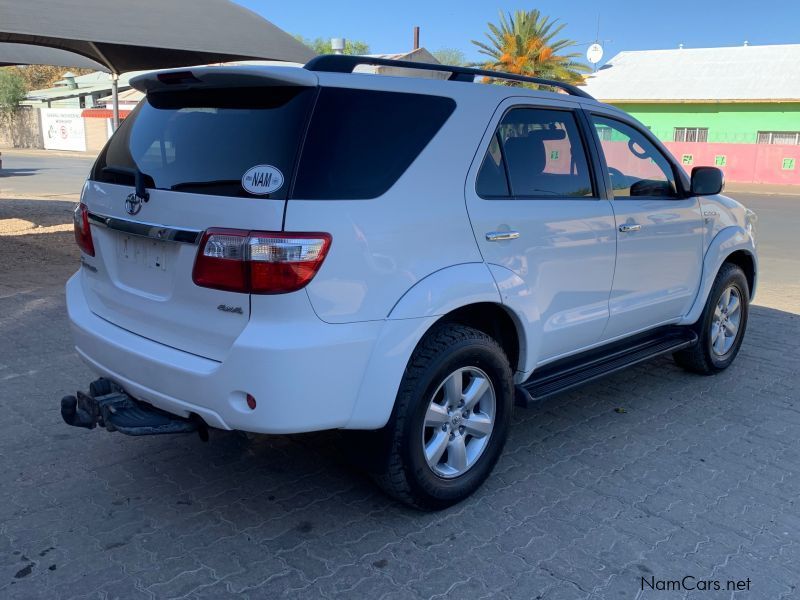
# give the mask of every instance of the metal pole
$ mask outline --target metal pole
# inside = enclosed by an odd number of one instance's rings
[[[112,80],[112,94],[113,112],[112,123],[114,132],[119,126],[119,107],[118,88],[118,84],[119,74],[112,72],[111,76]]]

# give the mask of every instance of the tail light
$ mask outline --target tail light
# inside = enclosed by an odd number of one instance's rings
[[[94,256],[95,252],[92,237],[88,216],[89,212],[86,204],[80,203],[75,209],[73,215],[75,241],[82,251],[90,256]]]
[[[199,286],[230,291],[257,294],[276,294],[292,292],[301,289],[311,281],[321,266],[331,243],[331,236],[326,233],[303,233],[248,231],[228,229],[208,229],[203,236],[193,270],[193,282]]]

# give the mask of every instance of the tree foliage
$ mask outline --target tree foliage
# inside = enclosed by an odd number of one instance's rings
[[[24,79],[26,90],[28,91],[52,87],[59,81],[63,79],[63,74],[69,71],[77,75],[81,75],[92,73],[93,69],[81,68],[76,68],[48,65],[26,65],[12,68]]]
[[[25,86],[25,82],[21,75],[13,68],[4,68],[0,70],[0,113],[7,115],[14,112],[18,108],[19,104],[25,97],[27,91]]]
[[[448,65],[459,66],[463,66],[467,64],[466,58],[464,52],[456,48],[442,48],[432,52],[432,54],[440,63]]]
[[[319,37],[312,40],[306,39],[299,35],[294,36],[299,41],[310,47],[316,54],[332,54],[333,52],[330,39]],[[350,55],[363,55],[370,53],[370,47],[366,42],[346,39],[343,53]]]
[[[543,15],[537,10],[526,11],[519,10],[508,14],[500,13],[499,25],[488,23],[487,42],[471,41],[479,49],[479,53],[488,57],[487,61],[481,65],[484,69],[503,71],[523,75],[540,77],[578,84],[591,69],[579,59],[582,54],[574,52],[564,53],[576,44],[573,40],[556,38],[565,26],[556,20]],[[520,85],[518,82],[496,81],[505,85]]]

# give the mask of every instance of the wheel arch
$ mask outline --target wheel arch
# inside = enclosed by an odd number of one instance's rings
[[[460,307],[442,316],[434,325],[442,323],[456,323],[474,328],[485,333],[497,341],[504,351],[511,367],[512,371],[521,370],[520,362],[523,348],[521,326],[506,306],[499,303],[489,302],[479,302]]]
[[[389,319],[385,322],[370,359],[350,418],[345,429],[379,429],[389,421],[403,375],[412,355],[428,332],[434,327],[443,323],[456,323],[473,327],[493,337],[501,346],[509,359],[512,372],[518,369],[524,357],[524,339],[521,326],[509,310],[497,301],[482,300],[459,305],[442,314],[412,318]]]
[[[744,270],[748,282],[751,302],[754,297],[758,279],[758,258],[753,239],[747,231],[738,226],[731,226],[720,231],[710,243],[703,261],[703,273],[698,292],[692,307],[679,323],[683,325],[690,325],[695,323],[701,316],[714,281],[722,266],[727,262],[738,265]]]
[[[743,271],[747,279],[749,296],[751,300],[755,294],[756,276],[756,264],[754,256],[747,250],[741,249],[733,252],[726,257],[722,264],[731,263],[740,267]]]
[[[351,429],[376,429],[385,425],[390,416],[404,371],[413,352],[427,332],[435,325],[442,322],[456,322],[473,327],[495,338],[508,356],[512,371],[520,369],[526,353],[524,329],[512,310],[503,305],[495,279],[485,263],[464,263],[436,271],[419,281],[403,294],[391,310],[376,341],[346,428]]]

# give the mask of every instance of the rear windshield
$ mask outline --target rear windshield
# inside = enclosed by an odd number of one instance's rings
[[[268,87],[248,89],[212,89],[151,93],[123,123],[96,160],[92,180],[133,186],[138,172],[147,188],[216,195],[286,199],[290,195],[304,199],[365,199],[379,197],[393,185],[435,135],[456,107],[451,98],[415,94],[336,88]]]
[[[146,187],[203,194],[286,199],[300,142],[316,92],[314,88],[286,87],[261,87],[255,88],[193,90],[150,94],[123,123],[99,156],[92,173],[92,180],[133,186],[137,168],[142,173]],[[248,171],[255,175],[255,181],[251,180],[245,189],[243,178]],[[264,185],[264,179],[271,180],[271,185]]]

